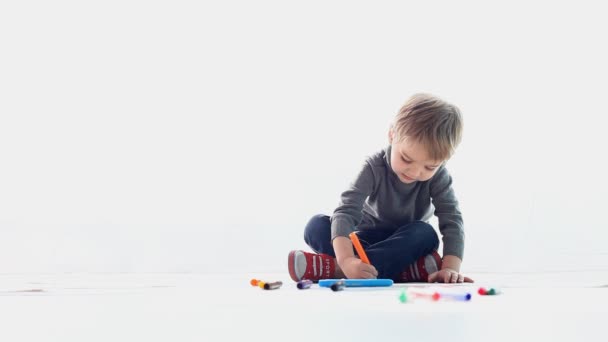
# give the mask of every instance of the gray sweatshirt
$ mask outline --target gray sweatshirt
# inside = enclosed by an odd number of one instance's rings
[[[452,179],[444,165],[440,167],[432,178],[426,181],[419,181],[409,184],[401,182],[390,166],[390,156],[391,146],[368,158],[363,165],[357,177],[348,189],[342,193],[339,205],[335,210],[331,218],[331,237],[347,236],[357,227],[364,229],[372,229],[376,227],[392,227],[397,228],[417,220],[426,221],[434,214],[438,217],[439,230],[443,237],[443,255],[453,255],[459,257],[462,261],[464,249],[464,240],[463,219],[452,186]]]

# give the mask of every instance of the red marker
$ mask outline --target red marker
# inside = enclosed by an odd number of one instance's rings
[[[426,298],[431,299],[434,301],[438,301],[441,297],[441,295],[437,292],[423,291],[415,290],[410,288],[407,291],[408,296],[411,296],[417,298]]]

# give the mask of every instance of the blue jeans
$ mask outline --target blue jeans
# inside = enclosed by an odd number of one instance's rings
[[[371,263],[378,270],[378,278],[387,278],[398,281],[400,275],[407,266],[415,262],[419,258],[429,254],[438,249],[439,243],[438,236],[431,225],[422,221],[415,221],[400,227],[374,227],[367,229],[357,229],[357,235]],[[330,217],[326,215],[315,215],[308,223],[305,228],[304,235],[305,242],[317,253],[327,254],[336,257],[331,242],[331,228]]]

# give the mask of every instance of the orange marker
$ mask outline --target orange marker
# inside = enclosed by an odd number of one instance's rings
[[[370,262],[356,234],[356,232],[350,232],[349,236],[357,252],[357,253],[362,261],[367,264],[370,264]]]
[[[251,279],[250,283],[252,286],[256,286],[256,287],[258,286],[258,282],[261,280],[255,279]]]

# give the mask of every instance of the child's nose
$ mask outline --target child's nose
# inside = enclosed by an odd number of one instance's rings
[[[418,179],[420,177],[421,173],[421,168],[417,167],[412,170],[414,172],[411,174],[411,178],[412,177],[416,179]]]

